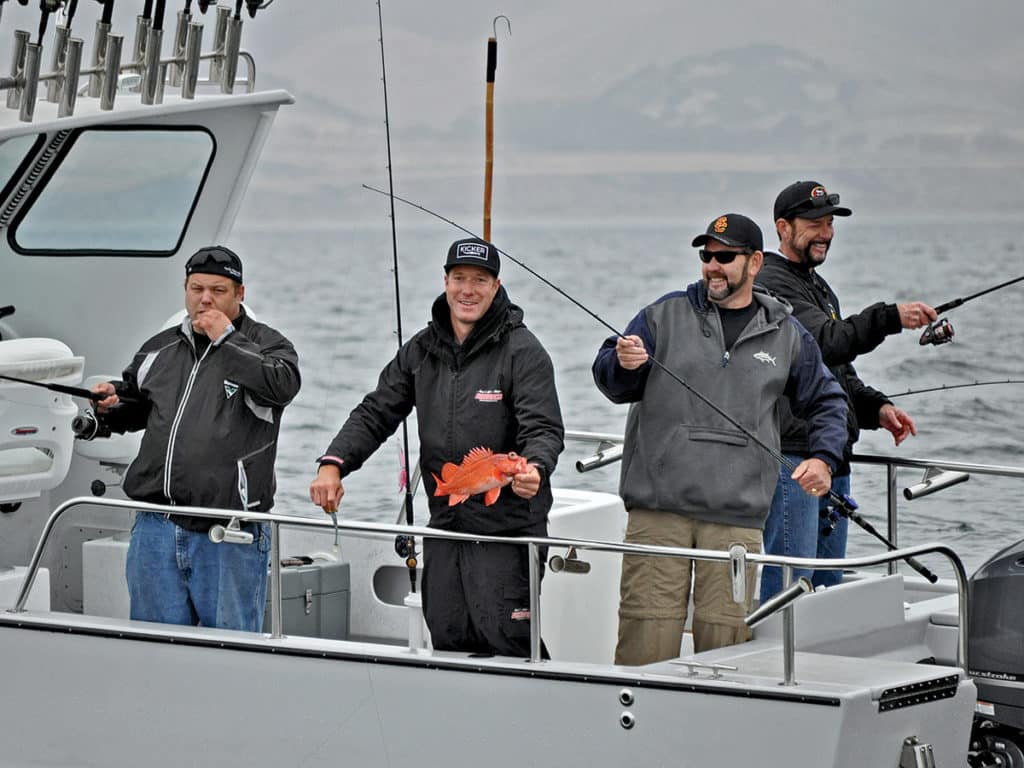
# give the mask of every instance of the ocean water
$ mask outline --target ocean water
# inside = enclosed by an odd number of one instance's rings
[[[379,372],[397,349],[395,287],[390,228],[368,226],[285,229],[241,221],[232,238],[247,260],[247,302],[260,317],[288,334],[300,353],[303,389],[285,414],[278,464],[278,512],[318,516],[307,492],[319,457],[352,408],[375,385]],[[838,291],[846,315],[875,302],[921,300],[935,305],[971,295],[1024,273],[1024,223],[943,217],[837,223],[837,236],[822,273]],[[705,224],[695,221],[637,225],[595,222],[556,226],[528,222],[493,233],[498,246],[573,297],[606,322],[621,329],[642,305],[699,278],[699,263],[689,241]],[[953,344],[920,346],[918,331],[904,331],[854,363],[865,382],[892,395],[926,387],[1024,378],[1021,352],[1024,281],[963,304],[946,315],[956,330]],[[916,421],[918,434],[896,449],[888,432],[864,432],[857,452],[1024,467],[1024,384],[998,384],[894,398]],[[608,329],[520,266],[504,260],[502,282],[552,356],[566,429],[622,434],[627,408],[606,402],[592,383],[589,366]],[[971,571],[1001,547],[1024,536],[1022,481],[974,474],[969,481],[911,503],[900,498],[900,545],[939,541],[953,546]],[[408,339],[428,319],[430,303],[442,291],[442,256],[459,231],[429,224],[398,229],[399,277],[403,338]],[[402,503],[398,485],[401,450],[399,432],[358,472],[346,479],[342,514],[353,519],[397,520]],[[553,480],[559,486],[616,492],[618,464],[579,475],[574,462],[592,452],[588,445],[569,441]],[[885,473],[881,467],[855,467],[852,488],[864,517],[885,532]],[[868,554],[884,549],[878,541],[851,524],[849,554]],[[921,481],[920,469],[899,471],[899,489]],[[417,523],[426,522],[426,501],[421,487],[416,498]],[[417,457],[415,415],[409,422],[411,456]]]

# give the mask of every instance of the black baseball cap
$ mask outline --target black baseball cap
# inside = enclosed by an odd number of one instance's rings
[[[839,195],[828,193],[824,186],[815,181],[797,181],[783,189],[777,197],[774,206],[774,220],[795,218],[816,219],[829,215],[849,217],[852,213],[851,209],[839,205],[840,200]]]
[[[237,283],[242,284],[243,280],[242,264],[240,259],[233,251],[223,246],[218,245],[201,248],[190,257],[185,266],[186,277],[196,273],[219,275],[229,277]]]
[[[494,245],[484,240],[477,238],[469,238],[456,241],[450,246],[444,268],[446,273],[456,266],[475,266],[483,268],[491,272],[496,278],[499,274],[500,268],[500,261],[498,251]]]
[[[725,245],[744,249],[752,252],[763,250],[763,238],[761,230],[755,222],[746,216],[736,213],[728,213],[718,217],[709,224],[705,233],[693,238],[692,246],[697,247],[705,245],[709,240],[715,240]]]

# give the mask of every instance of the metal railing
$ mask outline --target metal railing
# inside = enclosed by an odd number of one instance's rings
[[[336,527],[357,537],[392,537],[398,534],[458,541],[516,544],[528,547],[531,622],[530,629],[530,660],[541,662],[540,548],[574,548],[579,551],[661,556],[728,562],[736,557],[734,552],[633,544],[607,541],[542,537],[509,537],[460,533],[427,527],[340,520]],[[268,522],[271,530],[270,581],[271,638],[282,638],[280,526],[333,530],[335,524],[327,519],[307,518],[279,514],[180,506],[171,507],[125,500],[103,500],[92,497],[77,497],[65,501],[56,508],[45,523],[11,612],[23,612],[49,538],[56,524],[68,510],[78,507],[117,508],[207,518],[231,518],[243,522]],[[745,564],[779,565],[790,575],[793,568],[858,568],[878,565],[904,558],[932,553],[943,554],[952,564],[956,577],[960,628],[958,646],[958,664],[967,671],[966,629],[968,625],[967,578],[962,562],[953,550],[943,544],[931,543],[868,556],[835,560],[797,558],[745,553]],[[783,653],[787,680],[792,683],[795,648],[792,605],[781,606],[784,612]]]

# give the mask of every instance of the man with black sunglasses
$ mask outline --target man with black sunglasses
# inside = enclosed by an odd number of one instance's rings
[[[823,365],[817,344],[790,315],[789,307],[753,285],[764,258],[761,230],[747,217],[733,213],[718,217],[692,242],[702,263],[702,280],[658,299],[632,318],[623,336],[607,338],[592,365],[596,385],[612,402],[629,404],[619,490],[629,515],[626,542],[723,550],[738,542],[754,553],[761,550],[761,532],[779,471],[776,459],[749,437],[749,433],[779,452],[778,404],[785,393],[809,425],[812,450],[793,473],[807,493],[821,495],[829,486],[845,440],[846,403],[841,388]],[[698,652],[750,639],[744,620],[753,595],[756,571],[748,567],[746,601],[734,603],[728,564],[625,555],[621,575],[617,664],[638,665],[678,657],[693,581],[693,646]],[[693,394],[703,394],[746,429],[745,433]],[[687,389],[665,371],[670,371],[691,385]]]
[[[933,308],[919,301],[900,304],[876,303],[856,314],[843,318],[836,294],[816,270],[825,262],[834,234],[833,218],[851,216],[852,210],[840,205],[839,194],[831,194],[817,181],[798,181],[781,190],[774,204],[774,218],[780,242],[779,253],[767,252],[757,282],[791,304],[795,315],[817,341],[826,364],[849,397],[847,436],[843,459],[833,479],[832,489],[841,495],[850,493],[850,458],[861,428],[873,429],[884,428],[891,432],[897,446],[917,430],[909,414],[893,405],[883,393],[863,383],[851,363],[857,356],[874,350],[888,335],[923,326],[937,318]],[[831,511],[826,498],[805,495],[784,467],[780,472],[764,536],[765,551],[771,554],[815,558],[840,558],[845,556],[848,520]],[[808,440],[804,421],[783,407],[783,453],[796,463],[808,455]],[[768,566],[762,572],[761,599],[766,600],[781,589],[781,570]],[[827,570],[812,572],[796,568],[793,577],[808,576],[815,586],[838,584],[842,577],[841,571]]]
[[[145,429],[139,453],[126,472],[123,487],[128,498],[149,503],[266,512],[272,508],[275,489],[274,465],[282,411],[301,387],[297,354],[291,342],[276,330],[251,318],[242,303],[245,293],[241,259],[227,247],[215,246],[199,249],[185,264],[185,316],[179,325],[165,329],[145,343],[123,373],[122,381],[98,383],[92,391],[108,396],[97,404],[97,412],[108,428],[117,433]],[[214,543],[208,536],[212,525],[229,521],[138,511],[132,530],[126,569],[131,619],[183,625],[199,625],[257,632],[262,630],[270,543],[268,523],[243,523],[241,529],[252,536],[251,543]]]

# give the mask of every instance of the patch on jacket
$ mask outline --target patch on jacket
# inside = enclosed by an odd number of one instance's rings
[[[776,366],[776,358],[768,354],[766,351],[762,350],[754,354],[753,358],[763,363],[771,363],[771,365]]]
[[[229,380],[225,379],[223,383],[225,394],[228,399],[235,395],[240,388],[240,385]]]
[[[503,394],[501,390],[478,390],[474,397],[477,400],[483,402],[499,402],[503,400]]]
[[[530,608],[526,607],[527,608],[517,608],[512,610],[511,615],[511,621],[517,621],[530,620],[531,616]]]

